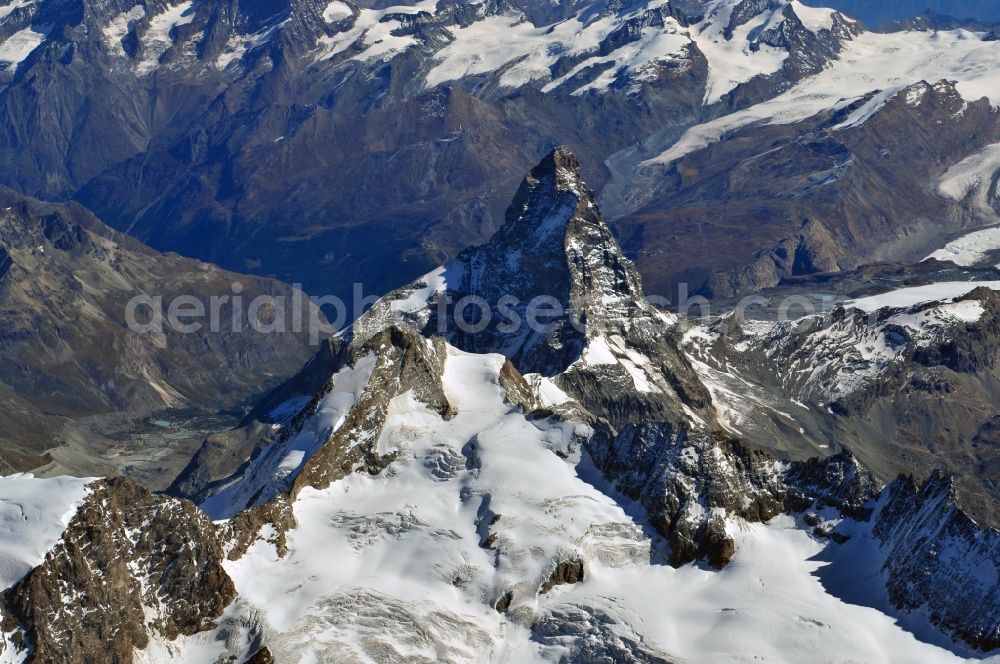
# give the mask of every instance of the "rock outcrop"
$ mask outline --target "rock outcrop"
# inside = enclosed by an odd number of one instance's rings
[[[236,595],[234,585],[221,565],[225,557],[216,526],[191,502],[153,495],[129,479],[118,478],[95,481],[87,498],[77,510],[59,543],[47,555],[44,562],[4,594],[3,605],[4,630],[15,650],[27,650],[30,661],[78,664],[97,661],[127,664],[134,661],[136,650],[146,649],[154,639],[167,641],[212,629]]]

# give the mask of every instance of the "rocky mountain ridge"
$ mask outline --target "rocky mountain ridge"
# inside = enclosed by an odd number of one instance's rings
[[[900,288],[884,294],[847,302],[826,314],[809,316],[788,322],[742,320],[730,315],[687,332],[686,346],[724,413],[725,426],[760,444],[786,449],[796,455],[815,454],[816,444],[849,447],[871,468],[887,480],[897,473],[917,471],[923,477],[939,466],[956,475],[961,504],[985,524],[997,524],[994,449],[987,443],[994,418],[996,321],[997,281],[966,282],[958,281]]]
[[[948,484],[935,476],[922,485],[903,479],[886,488],[849,453],[810,461],[781,460],[723,432],[725,405],[710,384],[704,418],[674,401],[670,418],[609,421],[618,410],[582,392],[585,383],[571,380],[576,360],[564,357],[565,373],[520,373],[515,364],[522,346],[501,343],[511,356],[462,350],[449,343],[462,335],[424,325],[422,336],[413,325],[430,320],[431,285],[426,278],[388,297],[331,347],[332,376],[254,457],[210,488],[202,509],[228,521],[216,531],[238,596],[214,629],[194,636],[223,655],[244,659],[266,646],[274,658],[303,656],[322,634],[333,656],[369,656],[376,652],[432,652],[456,662],[483,656],[504,660],[504,648],[539,648],[559,660],[588,652],[640,661],[669,661],[685,644],[642,630],[631,603],[630,574],[659,575],[656,564],[670,561],[683,574],[731,575],[772,537],[788,537],[834,559],[859,547],[874,547],[879,562],[831,569],[855,582],[885,570],[884,582],[876,588],[891,613],[936,629],[976,650],[997,648],[996,589],[982,566],[995,558],[996,531],[982,528],[962,513]],[[524,181],[530,195],[514,204],[513,227],[531,218],[542,239],[553,224],[567,257],[579,222],[603,224],[599,216],[587,217],[589,195],[581,188],[569,205],[559,205],[578,178],[567,153],[560,149]],[[616,404],[669,388],[625,371],[632,383],[616,383]],[[642,301],[638,281],[594,279],[625,301]],[[595,316],[582,331],[588,350],[608,322]],[[612,241],[599,264],[629,266]],[[341,553],[346,577],[328,568],[331,547]],[[611,364],[630,358],[624,343],[602,360]],[[697,559],[725,568],[723,572],[694,572]],[[611,574],[619,591],[601,590],[600,577]],[[688,365],[701,373],[703,359],[687,350]],[[849,587],[825,580],[835,598]],[[406,601],[411,594],[425,599],[420,609]],[[826,595],[808,600],[815,607],[833,600]],[[495,255],[500,244],[468,256]],[[477,600],[452,604],[452,593]],[[416,575],[405,571],[413,564],[428,566]],[[181,639],[174,654],[195,647]],[[356,589],[358,573],[371,584]],[[789,531],[773,529],[790,518]],[[483,283],[502,282],[487,272]]]
[[[627,253],[638,259],[651,291],[671,295],[677,273],[665,274],[657,255],[699,287],[701,271],[722,272],[705,292],[714,295],[771,286],[789,269],[764,273],[769,254],[798,237],[803,214],[823,223],[801,243],[833,244],[793,273],[845,264],[863,225],[876,242],[898,239],[911,209],[887,187],[867,188],[861,173],[852,179],[866,197],[880,196],[879,208],[859,204],[840,215],[827,214],[823,195],[786,209],[784,171],[796,169],[800,180],[823,179],[809,145],[795,152],[806,160],[760,171],[777,209],[766,213],[775,219],[734,256],[692,264],[673,237],[675,214],[703,217],[705,205],[731,229],[739,222],[719,196],[718,183],[694,196],[673,196],[677,176],[642,165],[710,122],[771,102],[838,65],[870,83],[845,86],[850,99],[831,98],[800,119],[866,102],[897,83],[865,68],[870,60],[904,52],[896,78],[908,85],[930,76],[985,86],[983,69],[967,65],[991,57],[991,41],[970,47],[980,34],[954,30],[944,41],[914,32],[875,37],[841,14],[792,2],[765,3],[731,0],[658,3],[407,3],[391,7],[338,2],[271,2],[260,5],[12,2],[0,21],[7,82],[0,94],[0,113],[10,128],[0,146],[8,160],[0,181],[26,194],[80,200],[107,222],[162,250],[173,250],[234,269],[279,276],[317,291],[352,297],[351,283],[363,282],[367,293],[381,294],[487,239],[503,222],[503,212],[521,175],[556,143],[569,143],[582,155],[606,211],[622,221]],[[885,245],[892,259],[931,247],[941,231],[927,224],[905,231],[919,247]],[[929,178],[918,168],[904,186],[926,189],[953,156],[930,145]],[[987,131],[961,142],[953,164],[987,145]],[[939,203],[953,230],[969,224],[959,205]],[[891,172],[920,161],[890,152]],[[858,154],[865,177],[882,164]],[[705,154],[727,171],[729,155]],[[928,107],[922,121],[930,126],[942,119]],[[845,234],[837,231],[841,216],[854,220]],[[702,167],[679,164],[678,174]]]
[[[235,331],[232,299],[238,291],[247,304],[260,295],[283,298],[294,308],[293,288],[277,281],[234,274],[175,255],[163,255],[107,227],[77,204],[48,204],[4,190],[0,192],[0,314],[4,322],[0,338],[0,392],[3,450],[1,465],[6,472],[42,469],[84,475],[121,473],[130,464],[127,431],[144,431],[148,417],[188,419],[195,413],[214,414],[234,408],[288,377],[288,366],[302,363],[311,354],[306,333],[256,334],[244,319],[239,333]],[[197,332],[183,335],[166,320],[174,297],[197,298],[205,315]],[[136,459],[138,478],[160,483],[198,440],[187,440],[187,450],[161,449],[162,459]],[[139,328],[129,327],[128,303],[137,295],[158,297],[132,311]],[[213,332],[207,316],[211,297],[227,298],[217,310],[219,330]],[[152,312],[156,302],[162,303],[161,311]]]

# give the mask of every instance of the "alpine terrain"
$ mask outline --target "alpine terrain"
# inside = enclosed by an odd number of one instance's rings
[[[0,664],[432,664],[1000,663],[1000,3],[985,0],[0,0]]]
[[[997,17],[978,13],[970,0],[930,8],[959,13],[955,19],[905,21],[879,33],[849,12],[865,10],[858,2],[826,9],[794,0],[577,0],[555,3],[532,0],[394,0],[256,0],[252,2],[172,2],[137,0],[2,0],[0,23],[0,184],[45,200],[77,200],[112,227],[127,232],[153,247],[306,286],[307,292],[353,296],[355,282],[379,296],[488,239],[502,225],[509,196],[525,172],[556,144],[568,144],[580,155],[603,208],[653,293],[675,300],[679,287],[713,298],[758,291],[791,276],[855,268],[878,260],[918,260],[965,232],[997,223],[995,205],[971,206],[970,187],[938,187],[951,167],[990,163],[1000,139]],[[905,0],[874,3],[901,20],[927,8]]]
[[[946,662],[987,659],[1000,645],[1000,532],[966,511],[966,494],[996,505],[996,345],[1000,339],[1000,280],[976,278],[978,270],[938,261],[840,276],[831,293],[863,281],[866,292],[840,298],[829,311],[786,322],[732,312],[699,319],[655,308],[646,298],[638,271],[612,234],[574,154],[559,146],[525,176],[495,236],[379,300],[347,330],[329,339],[301,372],[262,400],[243,425],[272,430],[266,439],[234,431],[209,439],[165,494],[154,494],[130,479],[0,478],[2,662],[720,662]]]

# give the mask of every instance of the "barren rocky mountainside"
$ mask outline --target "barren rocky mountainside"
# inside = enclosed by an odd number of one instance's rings
[[[0,607],[4,661],[91,661],[107,634],[116,634],[112,662],[410,661],[710,662],[755,657],[778,661],[963,661],[986,658],[1000,646],[1000,533],[968,517],[953,480],[942,472],[913,476],[866,464],[883,440],[856,427],[855,453],[812,440],[812,454],[789,453],[787,440],[768,441],[738,410],[738,399],[757,399],[754,416],[770,409],[791,423],[824,405],[844,422],[884,396],[858,397],[878,375],[893,389],[936,367],[988,381],[987,339],[995,339],[996,281],[934,282],[843,301],[826,316],[789,323],[759,321],[718,331],[730,317],[706,323],[659,311],[646,301],[639,274],[612,237],[573,153],[559,147],[527,175],[495,238],[382,299],[347,332],[332,338],[297,376],[268,396],[247,420],[246,431],[271,428],[270,440],[236,432],[208,441],[170,491],[196,500],[152,494],[128,480],[46,479],[18,476],[0,479],[4,527],[24,540],[0,551],[5,591]],[[542,328],[483,324],[484,337],[475,337],[442,305],[476,295],[485,301],[498,292],[547,301],[550,314]],[[851,337],[813,361],[813,375],[786,369],[823,334]],[[509,304],[492,312],[508,320],[530,314]],[[746,380],[738,391],[726,387],[721,371]],[[765,381],[771,370],[788,376],[788,385]]]
[[[773,286],[786,276],[853,267],[875,259],[916,260],[961,230],[996,222],[995,213],[969,206],[968,190],[942,195],[936,183],[951,167],[997,144],[997,43],[978,22],[874,34],[848,15],[787,0],[654,0],[650,2],[408,1],[399,4],[320,0],[204,3],[89,0],[11,0],[0,8],[0,182],[30,196],[81,201],[106,222],[156,247],[214,262],[228,269],[278,276],[312,291],[350,296],[357,281],[368,294],[382,294],[491,237],[521,176],[558,142],[578,152],[628,255],[637,260],[650,292],[673,297],[681,280],[713,298]],[[701,232],[712,241],[692,243]]]
[[[292,287],[270,279],[240,275],[173,254],[161,254],[109,228],[76,203],[51,205],[0,189],[0,425],[0,472],[35,470],[47,474],[101,475],[125,472],[152,486],[162,487],[187,462],[201,440],[200,428],[217,429],[223,421],[239,422],[246,404],[288,378],[313,352],[306,332],[257,333],[240,314],[234,315],[233,299],[238,291],[244,312],[258,294],[286,298],[288,317],[294,304]],[[163,298],[159,313],[165,319],[175,296],[195,297],[207,313],[213,296],[230,298],[218,308],[219,329],[213,332],[207,316],[198,322],[202,329],[186,335],[165,320],[154,330],[128,327],[127,303],[138,294]],[[134,320],[142,325],[156,321],[151,306],[137,307]],[[233,319],[242,321],[240,331],[233,330]],[[262,310],[261,321],[270,320]]]

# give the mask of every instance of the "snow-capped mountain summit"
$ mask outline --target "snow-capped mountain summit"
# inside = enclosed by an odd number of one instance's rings
[[[393,5],[344,2],[180,3],[12,1],[0,9],[0,117],[10,130],[0,137],[0,181],[29,195],[78,199],[115,227],[127,229],[160,250],[174,250],[242,271],[249,269],[304,283],[309,290],[346,295],[343,285],[363,280],[368,291],[386,292],[486,239],[502,225],[510,189],[556,143],[568,143],[590,163],[588,176],[613,217],[631,214],[676,182],[672,175],[643,178],[644,163],[668,152],[689,131],[699,133],[715,120],[769,102],[840,63],[837,74],[854,76],[844,95],[805,95],[819,113],[895,86],[917,83],[927,75],[906,66],[919,51],[938,78],[989,78],[978,64],[993,52],[984,35],[961,29],[936,37],[916,32],[874,37],[847,15],[790,1],[717,0],[626,2],[403,2]],[[650,231],[644,251],[674,253],[677,248]],[[749,252],[772,249],[784,236],[767,232]],[[652,271],[646,282],[664,293],[669,282]],[[895,59],[898,65],[869,71],[869,63]],[[640,180],[642,192],[622,190]],[[387,266],[386,255],[405,257]]]
[[[128,630],[114,650],[115,662],[380,661],[524,662],[547,661],[712,662],[736,656],[799,662],[826,650],[855,660],[948,661],[1000,647],[996,530],[982,528],[960,510],[951,483],[937,474],[922,485],[904,477],[886,488],[850,453],[782,460],[728,431],[703,348],[676,341],[681,321],[644,303],[638,280],[601,219],[571,153],[560,147],[529,173],[497,238],[377,304],[352,333],[333,340],[307,371],[329,366],[324,385],[306,399],[290,398],[267,440],[227,475],[204,487],[201,505],[148,493],[126,480],[81,481],[53,501],[38,500],[42,480],[0,481],[0,498],[30,505],[36,522],[51,524],[33,550],[4,553],[36,567],[12,569],[1,609],[4,662],[84,660],[112,625]],[[435,294],[493,294],[506,280],[523,296],[560,294],[595,327],[526,340],[497,328],[475,342],[467,331],[429,326]],[[680,365],[708,396],[697,413],[672,385]],[[609,298],[607,313],[588,303],[587,293]],[[514,248],[521,252],[521,273],[507,269]],[[531,370],[551,351],[544,375]],[[580,339],[568,355],[558,340]]]
[[[506,222],[486,245],[461,253],[456,259],[407,286],[388,294],[354,324],[349,338],[362,340],[392,323],[413,325],[427,334],[440,335],[463,351],[501,353],[523,372],[551,378],[585,406],[615,423],[667,417],[686,411],[709,421],[713,418],[708,393],[700,386],[689,363],[679,350],[675,316],[656,309],[645,300],[638,271],[622,253],[582,176],[578,160],[566,147],[558,147],[526,176],[506,214]]]

